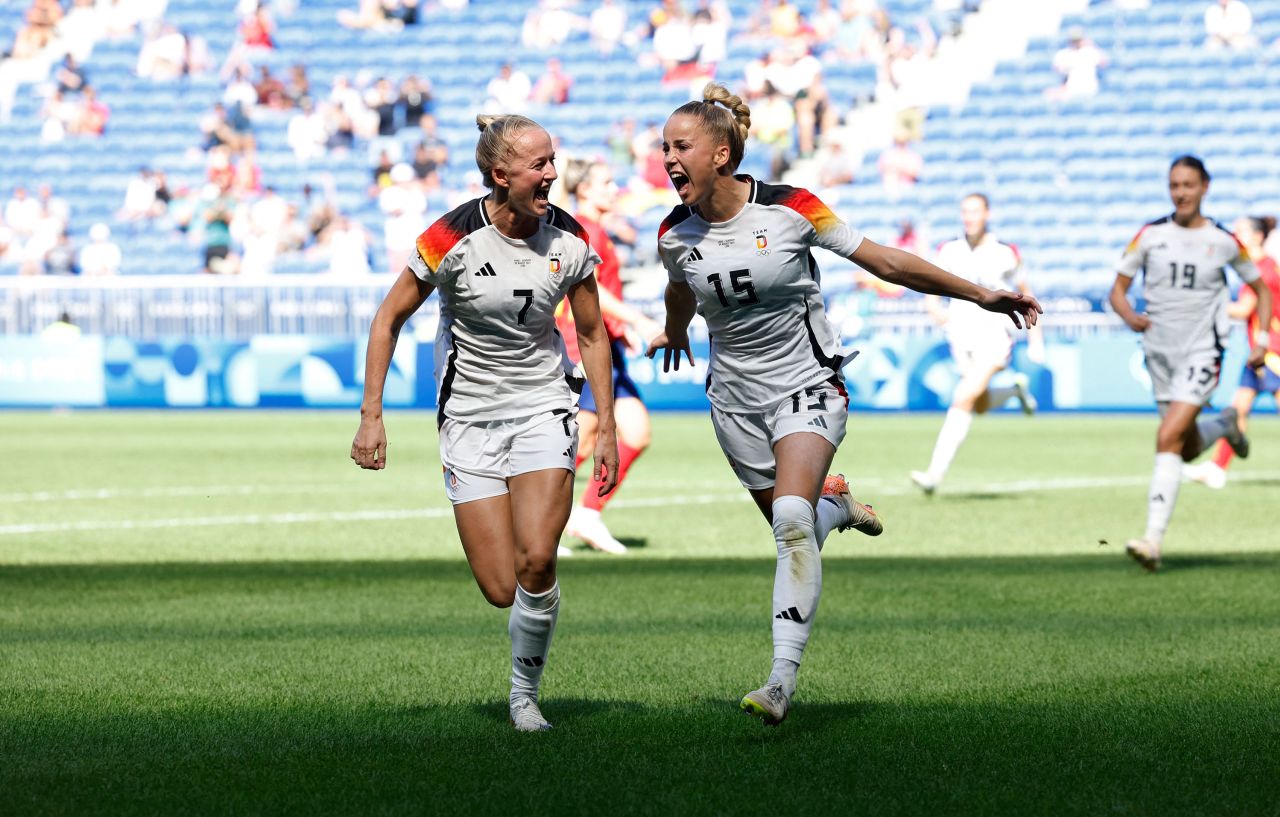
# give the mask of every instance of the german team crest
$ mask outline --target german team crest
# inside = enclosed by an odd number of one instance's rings
[[[762,234],[756,236],[756,245],[758,249],[765,249],[768,244],[766,235]]]
[[[549,276],[552,282],[558,284],[563,276],[562,269],[562,264],[559,257],[552,257],[549,261]]]

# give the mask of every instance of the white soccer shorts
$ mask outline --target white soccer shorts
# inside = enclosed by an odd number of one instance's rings
[[[949,337],[951,355],[962,372],[979,367],[986,369],[1007,367],[1012,359],[1013,340],[1008,333],[1002,331],[977,333],[956,333]]]
[[[447,417],[440,429],[440,451],[446,494],[455,505],[508,493],[507,478],[534,471],[562,468],[574,473],[578,439],[577,408],[541,412],[531,416],[470,424]]]
[[[1173,401],[1202,406],[1208,403],[1220,380],[1222,352],[1214,346],[1187,353],[1168,354],[1154,349],[1145,349],[1146,366],[1151,379],[1154,396],[1158,404]]]
[[[776,463],[772,447],[777,441],[790,434],[807,432],[819,434],[837,448],[843,440],[848,413],[846,391],[832,383],[822,383],[801,390],[784,398],[771,409],[750,413],[733,413],[720,411],[713,407],[711,412],[714,430],[723,451],[741,484],[748,489],[757,490],[772,487],[776,480]]]

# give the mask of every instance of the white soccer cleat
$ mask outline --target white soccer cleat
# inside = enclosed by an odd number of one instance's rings
[[[1038,408],[1038,400],[1029,392],[1029,377],[1024,373],[1019,373],[1014,378],[1013,387],[1015,391],[1015,396],[1019,403],[1023,413],[1028,416],[1034,415]]]
[[[760,719],[766,726],[777,726],[785,720],[789,712],[790,700],[785,693],[781,684],[766,684],[765,686],[749,693],[741,700],[740,706],[741,710],[752,716]]]
[[[1155,572],[1160,567],[1160,544],[1144,539],[1131,539],[1126,546],[1126,554],[1136,561],[1141,567],[1150,572]]]
[[[869,505],[865,505],[852,498],[846,478],[841,473],[825,477],[820,501],[825,500],[837,503],[845,510],[847,522],[837,526],[840,532],[853,528],[869,536],[879,536],[883,531],[882,520]]]
[[[1184,465],[1182,471],[1183,478],[1200,483],[1212,489],[1218,490],[1225,487],[1227,480],[1227,472],[1214,462],[1210,461],[1204,463],[1192,465]]]
[[[533,732],[551,730],[552,726],[542,715],[535,699],[529,695],[519,695],[510,701],[510,722],[518,732]]]
[[[627,547],[612,536],[602,519],[599,511],[576,505],[572,510],[565,531],[568,535],[580,539],[593,549],[602,552],[617,555],[627,554]]]
[[[934,493],[938,486],[938,481],[931,475],[927,472],[921,471],[910,471],[910,477],[912,481],[925,495],[930,496]]]
[[[1235,455],[1243,459],[1248,457],[1250,449],[1249,440],[1239,425],[1238,411],[1233,407],[1228,407],[1220,413],[1226,424],[1226,429],[1224,437]]]

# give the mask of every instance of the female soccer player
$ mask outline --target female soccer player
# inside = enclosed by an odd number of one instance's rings
[[[1013,340],[1009,322],[968,302],[954,301],[945,310],[937,296],[928,295],[925,302],[930,314],[939,325],[945,326],[953,358],[961,374],[926,471],[911,471],[911,479],[928,496],[936,490],[968,433],[974,415],[1002,406],[1010,397],[1016,397],[1027,415],[1034,413],[1035,401],[1027,391],[1025,375],[1017,375],[1012,387],[989,389],[991,379],[1011,363]],[[1006,287],[1030,295],[1016,246],[1001,241],[988,231],[989,201],[983,193],[972,193],[961,201],[961,215],[965,236],[941,244],[936,261],[941,268],[986,287]],[[1043,360],[1043,341],[1040,326],[1031,329],[1029,348],[1033,359]]]
[[[599,262],[579,224],[546,200],[556,176],[551,138],[528,117],[480,116],[476,160],[490,193],[446,214],[417,239],[417,250],[389,292],[371,324],[360,426],[351,447],[351,458],[364,469],[385,468],[387,443],[382,417],[383,386],[398,334],[405,322],[434,290],[442,301],[435,349],[440,447],[446,493],[452,502],[460,539],[481,593],[497,608],[511,607],[509,629],[512,645],[510,718],[517,731],[550,729],[536,701],[560,605],[555,552],[571,506],[577,434],[569,363],[554,323],[555,308],[567,296],[576,319],[582,359],[598,403],[593,475],[603,493],[612,489],[618,471],[608,342],[601,319],[593,271]]]
[[[1147,527],[1144,537],[1127,542],[1126,553],[1149,572],[1159,568],[1162,541],[1177,499],[1183,462],[1190,462],[1215,441],[1224,437],[1239,457],[1248,455],[1248,443],[1237,423],[1236,410],[1229,408],[1197,424],[1197,418],[1218,384],[1224,340],[1228,334],[1226,264],[1257,294],[1259,321],[1268,326],[1272,312],[1270,292],[1262,282],[1245,249],[1227,229],[1200,214],[1201,203],[1209,188],[1210,176],[1199,158],[1182,155],[1171,164],[1168,179],[1174,212],[1143,227],[1126,249],[1110,294],[1112,308],[1133,331],[1142,333],[1146,363],[1161,419],[1157,435],[1155,464],[1149,494]],[[1137,314],[1126,295],[1138,270],[1143,270],[1147,314]],[[1249,355],[1248,366],[1260,367],[1269,341],[1264,335]]]
[[[1280,320],[1274,312],[1280,297],[1280,277],[1275,260],[1266,255],[1263,244],[1276,225],[1275,217],[1241,217],[1234,226],[1234,234],[1255,262],[1262,280],[1270,290],[1273,313],[1269,330],[1260,323],[1257,314],[1257,299],[1250,288],[1242,287],[1239,299],[1228,307],[1229,318],[1247,321],[1250,348],[1257,347],[1259,338],[1268,338],[1271,345],[1266,349],[1263,366],[1257,370],[1246,364],[1241,371],[1240,384],[1233,399],[1233,407],[1237,413],[1239,426],[1242,432],[1246,430],[1248,420],[1259,392],[1270,392],[1280,404]],[[1227,480],[1226,470],[1234,454],[1227,440],[1220,440],[1212,460],[1202,464],[1184,466],[1183,475],[1216,489],[1224,488]]]
[[[622,282],[619,274],[620,264],[613,242],[603,224],[613,210],[617,199],[617,188],[610,168],[605,162],[571,162],[565,173],[567,190],[577,201],[576,219],[585,231],[591,246],[602,260],[596,270],[600,305],[612,357],[613,390],[619,457],[616,484],[621,487],[632,464],[650,444],[650,419],[638,388],[627,372],[625,349],[640,347],[663,330],[658,323],[622,301]],[[570,514],[565,534],[581,539],[596,550],[614,554],[626,554],[626,546],[614,538],[600,517],[605,505],[618,491],[600,494],[601,483],[591,481]],[[583,391],[579,401],[580,451],[593,450],[597,425],[597,407],[589,384]],[[560,308],[557,322],[571,357],[576,359],[575,324],[567,310]]]
[[[650,344],[649,355],[664,349],[664,367],[679,366],[681,355],[693,362],[687,328],[696,310],[705,317],[712,340],[707,387],[714,429],[728,462],[773,529],[778,557],[773,596],[774,665],[765,685],[743,697],[740,708],[774,726],[786,718],[821,589],[820,548],[830,530],[853,527],[872,536],[881,532],[881,522],[870,509],[852,499],[843,476],[825,476],[845,432],[847,398],[840,370],[847,357],[839,351],[838,335],[826,318],[812,246],[820,246],[849,258],[878,277],[921,291],[964,299],[1010,316],[1015,324],[1034,323],[1041,308],[1031,296],[993,291],[945,272],[909,253],[877,245],[840,221],[817,197],[802,189],[762,183],[734,172],[741,161],[750,122],[750,109],[720,84],[705,87],[702,100],[681,105],[667,120],[663,135],[664,163],[681,201],[659,228],[659,253],[668,272],[666,331]]]

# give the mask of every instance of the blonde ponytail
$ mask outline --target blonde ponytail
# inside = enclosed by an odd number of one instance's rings
[[[703,130],[717,141],[726,144],[730,150],[729,172],[733,172],[742,161],[751,123],[749,106],[738,96],[731,93],[723,84],[712,82],[703,87],[703,100],[689,102],[676,109],[672,115],[686,115],[695,117]]]
[[[484,186],[491,189],[495,186],[492,175],[493,168],[506,160],[511,155],[513,142],[524,132],[530,129],[541,127],[536,121],[521,115],[496,115],[482,114],[476,116],[476,123],[481,135],[477,143],[475,154],[477,166],[482,173]]]

